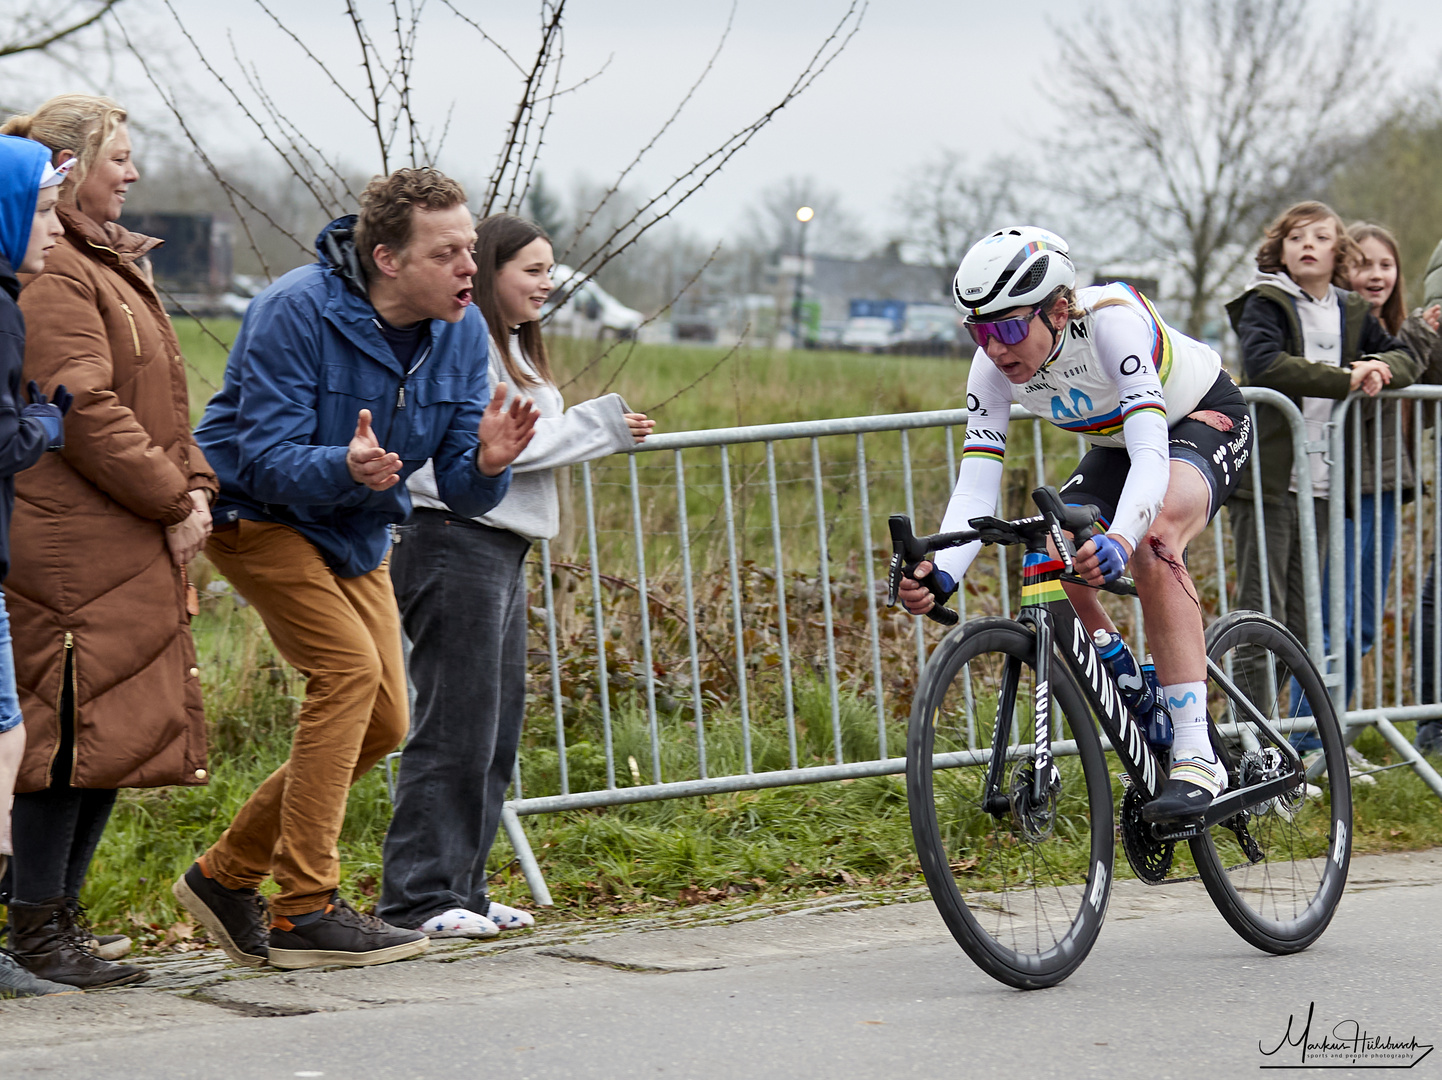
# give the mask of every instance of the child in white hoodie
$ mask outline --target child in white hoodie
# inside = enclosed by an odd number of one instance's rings
[[[1267,230],[1257,254],[1258,269],[1245,292],[1226,306],[1241,345],[1242,385],[1268,387],[1284,393],[1302,409],[1309,441],[1323,440],[1333,404],[1356,390],[1374,396],[1388,385],[1397,390],[1416,378],[1416,363],[1403,344],[1384,330],[1364,298],[1345,289],[1357,249],[1336,213],[1324,203],[1308,201],[1287,208]],[[1290,428],[1278,409],[1259,407],[1256,452],[1260,463],[1264,520],[1262,537],[1257,533],[1250,471],[1246,472],[1228,508],[1236,546],[1238,608],[1263,609],[1259,543],[1266,543],[1271,614],[1307,644],[1307,614],[1299,536],[1300,514],[1316,515],[1319,567],[1326,561],[1328,471],[1321,452],[1309,454],[1307,462],[1294,462]],[[1309,508],[1297,504],[1299,468],[1309,468],[1315,505]]]

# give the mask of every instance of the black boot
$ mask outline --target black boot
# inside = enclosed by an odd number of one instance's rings
[[[142,968],[101,960],[88,949],[88,935],[75,925],[66,898],[62,896],[40,904],[24,904],[12,901],[9,908],[11,952],[31,973],[42,979],[85,989],[99,989],[126,985],[147,980],[150,974]]]
[[[66,901],[69,908],[72,922],[79,934],[80,939],[87,949],[100,959],[110,961],[118,960],[129,954],[133,945],[132,939],[125,935],[96,935],[90,924],[87,911],[77,897],[67,897]]]

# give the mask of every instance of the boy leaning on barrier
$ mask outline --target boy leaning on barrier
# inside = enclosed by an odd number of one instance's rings
[[[308,677],[290,758],[258,788],[215,844],[174,884],[177,897],[238,963],[300,968],[329,964],[364,966],[412,956],[426,949],[428,936],[356,912],[340,897],[338,844],[349,788],[407,734],[408,707],[399,618],[388,569],[389,529],[411,512],[405,477],[432,458],[440,496],[459,513],[479,516],[494,507],[508,490],[509,465],[534,434],[535,411],[520,395],[507,409],[503,385],[491,396],[487,373],[487,327],[471,301],[476,235],[461,186],[433,169],[419,167],[373,179],[360,198],[360,216],[334,220],[318,236],[319,261],[284,275],[250,304],[230,355],[223,388],[210,402],[195,435],[222,480],[208,556],[263,619],[281,656]],[[268,873],[279,884],[266,928],[256,888]]]
[[[1384,329],[1364,297],[1351,291],[1350,269],[1359,252],[1336,213],[1324,203],[1308,201],[1287,208],[1267,229],[1256,256],[1257,269],[1244,292],[1225,306],[1239,341],[1244,385],[1270,388],[1287,395],[1302,411],[1309,442],[1325,441],[1333,405],[1355,391],[1374,396],[1385,388],[1399,389],[1414,382],[1418,365],[1403,344]],[[1257,532],[1250,470],[1244,474],[1228,510],[1236,548],[1237,607],[1262,610],[1264,588],[1269,592],[1271,614],[1307,645],[1307,600],[1304,590],[1299,527],[1303,514],[1315,515],[1318,565],[1326,566],[1330,470],[1323,452],[1310,453],[1306,461],[1293,461],[1291,425],[1277,408],[1258,407],[1257,440],[1264,511],[1261,538]],[[1314,501],[1311,507],[1299,506],[1297,473],[1304,468],[1309,471]],[[1321,749],[1314,732],[1292,739],[1303,753]],[[1266,543],[1268,580],[1261,580],[1259,541]]]

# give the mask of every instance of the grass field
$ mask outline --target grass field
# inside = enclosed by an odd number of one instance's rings
[[[852,891],[920,884],[900,778],[892,777],[528,818],[525,826],[562,913],[626,912],[744,896],[763,898],[838,889]],[[206,599],[194,625],[212,736],[212,783],[206,788],[123,792],[85,896],[99,925],[122,927],[148,944],[185,950],[201,940],[173,906],[169,883],[223,829],[246,796],[284,757],[304,681],[278,660],[253,610],[237,604],[202,564],[195,575]],[[552,358],[572,402],[611,389],[673,430],[960,407],[967,366],[955,360],[659,346],[558,341]],[[1442,844],[1442,821],[1435,799],[1407,769],[1357,791],[1355,846],[1359,852]],[[358,899],[375,896],[389,806],[379,770],[356,785],[342,836],[343,888]],[[596,643],[583,618],[565,644],[569,676],[575,684],[566,719],[573,790],[603,779],[594,687],[585,686]],[[732,456],[743,560],[747,558],[751,624],[764,625],[769,613],[764,594],[771,544],[759,449]],[[830,759],[832,734],[828,693],[818,677],[819,634],[806,638],[805,574],[796,582],[798,759],[805,765]],[[842,437],[822,450],[833,493],[825,509],[833,559],[852,551],[851,575],[837,574],[839,618],[858,618],[855,522],[841,512],[855,458],[854,440]],[[785,566],[815,565],[816,524],[805,449],[778,454],[787,530]],[[848,761],[874,756],[879,736],[869,697],[869,656],[842,657],[841,728]],[[694,545],[709,561],[697,571],[703,589],[715,582],[721,541],[714,459],[687,456]],[[887,637],[888,752],[900,754],[915,660],[909,621],[898,616]],[[596,557],[623,570],[631,536],[622,460],[593,470],[604,507]],[[612,687],[618,784],[630,784],[628,757],[650,772],[647,726],[639,690],[621,680]],[[537,681],[523,761],[526,795],[555,790],[557,765],[549,700]],[[754,768],[784,767],[788,754],[776,680],[761,679],[751,699]],[[709,772],[719,776],[742,769],[735,703],[719,682],[707,689]],[[178,321],[196,417],[223,375],[225,350],[191,322]],[[915,436],[917,524],[933,525],[949,488],[940,436]],[[667,777],[694,774],[694,739],[688,702],[680,691],[661,711]],[[866,451],[875,457],[872,517],[878,523],[901,506],[895,443],[878,438]],[[660,498],[645,528],[652,581],[660,590],[675,567],[674,523]],[[496,898],[514,903],[528,899],[503,834],[493,855]],[[1023,430],[1014,442],[1007,498],[1017,514],[1029,485],[1030,435]],[[1203,602],[1214,611],[1218,578],[1209,544],[1194,553],[1193,572],[1212,587]],[[968,600],[973,613],[999,607],[996,579],[982,574]],[[643,484],[669,485],[670,463],[640,456]],[[1047,459],[1066,475],[1076,444],[1060,438],[1047,444]],[[606,645],[620,672],[634,657],[623,634]],[[723,655],[735,647],[722,617],[707,626]],[[1369,732],[1358,745],[1381,763],[1390,759],[1381,738]],[[557,552],[584,563],[593,556],[574,540]],[[223,342],[234,337],[235,322],[209,324]],[[764,638],[748,647],[762,658]]]

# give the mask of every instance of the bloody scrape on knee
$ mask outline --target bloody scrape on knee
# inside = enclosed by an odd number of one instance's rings
[[[1180,584],[1185,586],[1190,582],[1189,574],[1183,562],[1176,558],[1162,539],[1155,535],[1149,534],[1146,539],[1150,550],[1153,556],[1170,567],[1173,575]]]

